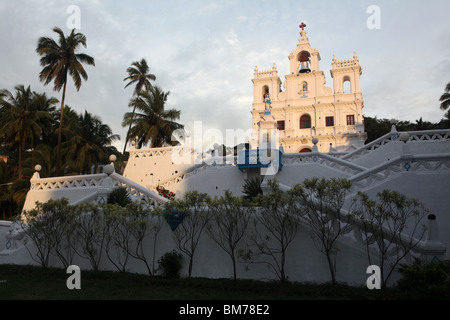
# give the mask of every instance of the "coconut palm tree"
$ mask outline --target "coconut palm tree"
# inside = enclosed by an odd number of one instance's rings
[[[88,76],[82,64],[83,63],[95,66],[94,58],[84,53],[75,53],[81,45],[87,48],[86,37],[80,33],[75,33],[75,28],[71,31],[70,35],[66,37],[60,28],[56,27],[52,30],[59,35],[58,42],[48,37],[41,37],[38,41],[38,45],[35,51],[41,56],[40,65],[44,67],[40,73],[39,78],[46,85],[53,81],[54,83],[54,90],[59,92],[63,88],[61,104],[61,115],[58,136],[57,155],[56,174],[59,175],[61,160],[60,152],[61,148],[61,138],[63,113],[65,100],[66,88],[68,76],[71,77],[78,92],[82,83],[82,79],[87,80]]]
[[[0,126],[0,133],[5,139],[5,145],[17,146],[18,152],[18,165],[19,179],[21,178],[22,160],[22,155],[25,150],[33,148],[37,145],[40,140],[43,130],[43,124],[51,121],[51,115],[48,111],[40,110],[38,106],[42,101],[42,97],[32,92],[29,86],[25,89],[23,85],[15,86],[16,92],[15,96],[7,90],[2,90],[0,96],[1,121]]]
[[[135,89],[133,95],[134,96],[138,95],[144,87],[147,92],[152,89],[151,81],[155,81],[157,77],[153,74],[150,74],[148,65],[145,59],[143,59],[139,62],[137,61],[132,63],[131,67],[127,68],[128,77],[124,78],[124,81],[129,81],[125,87],[126,88],[131,85],[135,83]],[[125,154],[126,146],[128,142],[129,138],[129,133],[131,126],[131,122],[128,129],[123,152],[123,156]],[[136,107],[134,106],[132,115],[131,120],[134,116]]]
[[[138,137],[138,143],[139,147],[145,144],[150,143],[151,148],[161,147],[165,144],[172,145],[172,134],[175,130],[184,128],[184,126],[176,122],[180,117],[180,111],[173,109],[165,110],[165,105],[170,92],[165,92],[156,86],[150,90],[140,92],[137,97],[133,98],[130,102],[130,106],[133,106],[138,112],[135,114],[129,112],[124,115],[122,126],[130,126],[130,137]]]
[[[98,169],[97,165],[102,162],[106,161],[111,153],[117,154],[117,149],[110,144],[119,139],[118,135],[112,134],[112,131],[108,125],[103,124],[99,118],[85,111],[85,113],[79,115],[75,123],[68,124],[68,126],[75,129],[68,140],[63,143],[63,148],[67,157],[67,164],[79,173],[89,173],[93,164],[96,170]]]
[[[450,105],[450,81],[446,86],[445,91],[446,92],[442,94],[439,100],[441,103],[440,108],[445,111],[445,110],[449,109]],[[446,115],[450,120],[450,110],[449,110]]]

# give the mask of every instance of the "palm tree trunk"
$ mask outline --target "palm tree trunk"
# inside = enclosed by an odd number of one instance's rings
[[[129,127],[127,132],[124,148],[122,155],[123,154],[124,157],[125,155],[125,153],[127,144],[129,137],[129,132],[131,128],[132,122],[134,117],[136,106],[134,106],[132,116],[131,118]]]
[[[66,91],[67,75],[64,83],[62,99],[61,104],[60,124],[59,129],[58,136],[57,155],[56,172],[56,176],[59,176],[61,161],[60,148],[61,150],[61,137],[63,122],[63,116],[64,104]]]

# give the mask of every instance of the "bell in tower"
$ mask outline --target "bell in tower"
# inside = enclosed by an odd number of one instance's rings
[[[299,73],[306,73],[311,72],[310,66],[310,62],[309,55],[307,52],[302,52],[300,55],[299,62],[300,60],[300,66]]]

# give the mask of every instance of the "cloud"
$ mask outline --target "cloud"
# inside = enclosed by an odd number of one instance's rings
[[[295,49],[299,35],[298,25],[305,20],[311,45],[319,50],[322,60],[320,66],[327,78],[327,86],[332,86],[329,70],[333,53],[340,59],[349,59],[357,50],[363,70],[361,81],[366,113],[388,118],[392,116],[413,121],[421,116],[427,121],[438,121],[442,113],[436,101],[448,82],[450,45],[448,41],[450,26],[446,17],[450,4],[446,1],[434,1],[424,6],[422,1],[378,1],[381,11],[382,24],[380,30],[368,30],[366,26],[368,0],[356,3],[352,1],[335,2],[329,1],[299,3],[293,0],[279,1],[211,1],[189,0],[145,1],[62,1],[25,0],[20,1],[4,1],[0,3],[0,36],[4,44],[0,64],[0,89],[13,89],[16,84],[31,85],[32,90],[43,91],[60,99],[60,94],[39,82],[38,75],[41,69],[35,47],[40,36],[55,36],[51,30],[55,26],[65,27],[68,16],[66,10],[69,5],[78,5],[81,10],[81,32],[87,36],[88,47],[82,51],[95,57],[96,67],[88,67],[89,79],[77,93],[70,84],[66,102],[80,112],[86,110],[97,115],[123,138],[127,132],[121,125],[123,114],[130,110],[127,105],[133,91],[124,89],[127,68],[132,62],[145,58],[163,90],[170,91],[168,107],[182,110],[181,122],[186,124],[201,120],[206,128],[217,128],[224,131],[228,128],[252,128],[251,114],[253,93],[253,68],[270,69],[275,62],[282,82],[289,69],[288,54]],[[117,145],[120,151],[123,141]]]

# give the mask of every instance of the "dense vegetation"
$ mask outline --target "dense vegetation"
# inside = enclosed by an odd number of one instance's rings
[[[58,35],[56,40],[45,36],[38,39],[36,50],[40,57],[41,71],[38,78],[46,85],[52,83],[54,92],[62,92],[61,99],[50,97],[23,84],[15,85],[14,90],[0,89],[0,219],[10,219],[21,210],[30,186],[30,179],[37,163],[41,166],[40,177],[46,177],[98,173],[100,164],[106,164],[110,155],[115,154],[118,160],[116,164],[118,173],[127,159],[126,147],[131,137],[138,137],[139,146],[147,144],[155,148],[171,144],[172,131],[184,127],[176,122],[180,116],[180,111],[173,109],[166,110],[166,104],[169,93],[149,83],[157,79],[150,71],[145,59],[134,63],[125,71],[129,76],[123,79],[126,83],[125,88],[131,85],[135,87],[129,106],[133,108],[133,112],[124,112],[123,127],[128,126],[124,149],[121,154],[113,145],[121,138],[106,124],[102,123],[101,119],[88,111],[78,112],[66,102],[66,91],[67,83],[72,80],[77,91],[81,89],[82,81],[88,81],[88,74],[84,65],[95,66],[94,58],[78,51],[81,47],[87,48],[87,38],[81,33],[77,33],[73,30],[66,36],[60,28],[56,27],[52,30]]]

